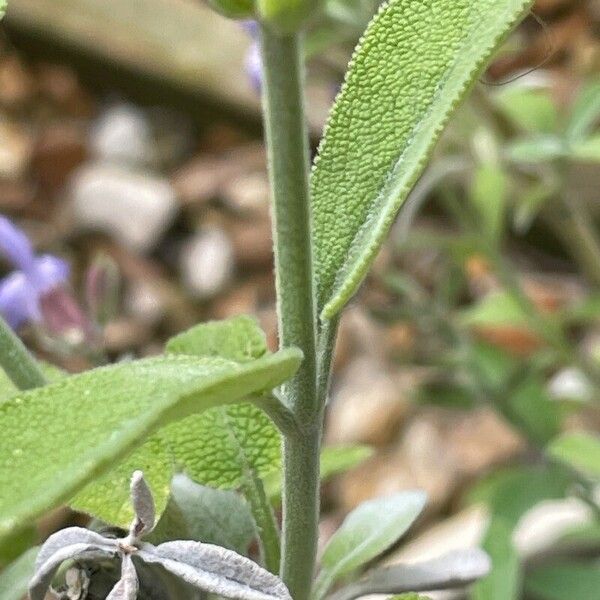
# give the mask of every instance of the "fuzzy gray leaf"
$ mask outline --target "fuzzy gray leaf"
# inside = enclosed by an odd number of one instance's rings
[[[144,544],[138,554],[141,559],[148,563],[160,564],[166,569],[184,581],[200,589],[232,599],[241,600],[291,600],[288,590],[280,579],[250,560],[232,551],[216,546],[189,541],[176,541],[154,546]]]
[[[476,548],[449,553],[434,559],[413,564],[398,564],[383,568],[374,570],[363,579],[344,588],[331,596],[330,600],[353,600],[362,596],[373,594],[395,594],[407,592],[417,592],[450,589],[467,586],[488,574],[491,565],[489,557],[483,550]]]
[[[139,586],[137,573],[130,554],[124,554],[122,558],[121,575],[120,579],[105,600],[136,600],[138,592]]]
[[[58,551],[65,547],[77,544],[82,544],[95,545],[105,547],[114,546],[114,542],[98,533],[79,527],[71,527],[59,531],[48,537],[48,538],[40,549],[36,559],[35,566],[36,571]]]
[[[47,591],[57,570],[64,561],[71,559],[81,559],[100,560],[116,556],[117,551],[115,546],[101,545],[94,543],[76,543],[61,548],[42,564],[36,567],[36,571],[29,585],[29,590],[30,600],[44,600]]]
[[[136,518],[131,527],[131,533],[136,538],[150,532],[154,528],[155,520],[155,506],[152,493],[144,478],[142,471],[135,471],[132,476],[130,489],[131,493],[131,500]]]

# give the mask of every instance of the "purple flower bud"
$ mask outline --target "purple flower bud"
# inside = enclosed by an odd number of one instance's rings
[[[26,322],[32,321],[35,322],[41,320],[41,313],[38,300],[38,294],[35,288],[31,283],[25,273],[20,271],[16,271],[4,278],[0,283],[0,314],[14,330],[18,328]]]
[[[255,91],[259,92],[262,88],[263,72],[263,66],[258,43],[254,42],[248,51],[245,61],[245,67],[250,83]]]
[[[246,20],[241,22],[242,28],[255,40],[257,40],[259,35],[259,26],[257,21],[253,20]]]
[[[18,228],[7,218],[0,216],[0,250],[16,269],[0,281],[0,313],[12,328],[16,329],[28,322],[38,323],[43,322],[46,328],[51,334],[68,335],[72,337],[73,332],[79,332],[78,337],[87,337],[92,329],[90,323],[67,288],[67,284],[70,272],[69,266],[63,259],[50,255],[35,256],[30,242],[23,231]]]

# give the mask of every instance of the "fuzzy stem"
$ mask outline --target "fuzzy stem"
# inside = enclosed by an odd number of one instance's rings
[[[46,379],[36,361],[22,342],[4,320],[0,316],[0,365],[5,371],[14,384],[21,390],[26,390],[42,386],[47,383]]]
[[[295,377],[282,388],[282,399],[294,415],[298,424],[298,431],[284,436],[283,533],[281,574],[294,600],[308,600],[314,571],[318,530],[319,502],[319,453],[322,424],[322,413],[317,392],[316,353],[316,317],[313,282],[311,224],[308,181],[309,165],[308,135],[304,110],[302,48],[300,34],[279,35],[264,25],[261,29],[261,50],[263,66],[263,102],[273,204],[273,223],[280,346],[296,346],[304,352],[304,360]]]
[[[266,495],[262,481],[253,469],[248,469],[242,482],[242,490],[250,505],[252,514],[256,524],[262,558],[265,566],[270,572],[277,574],[280,567],[280,541],[278,525],[271,505]]]

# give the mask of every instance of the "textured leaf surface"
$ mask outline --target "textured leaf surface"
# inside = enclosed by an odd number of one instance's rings
[[[137,555],[140,559],[149,564],[159,564],[168,571],[194,587],[222,596],[239,600],[291,600],[288,590],[279,578],[261,567],[249,559],[229,550],[217,546],[190,541],[176,541],[162,544],[158,546],[143,545]]]
[[[331,538],[324,550],[321,560],[321,570],[315,585],[315,599],[323,598],[332,583],[370,561],[386,550],[401,537],[420,514],[425,505],[426,495],[419,491],[409,491],[367,501],[350,513],[338,530]]]
[[[106,471],[120,458],[135,447],[160,426],[224,402],[236,401],[249,394],[272,388],[293,374],[299,363],[299,352],[287,350],[244,364],[223,359],[174,356],[148,359],[106,367],[69,377],[45,387],[17,394],[0,403],[0,422],[3,434],[0,439],[0,536],[6,534],[52,507],[64,501],[93,478]]]
[[[214,321],[200,324],[172,338],[167,344],[167,352],[175,354],[183,354],[203,356],[217,356],[241,362],[259,358],[267,353],[267,347],[265,335],[254,318],[243,315],[220,321]]]
[[[97,516],[108,522],[125,527],[129,524],[132,514],[128,492],[128,483],[133,470],[143,469],[146,479],[150,482],[159,514],[164,510],[168,498],[170,481],[175,472],[183,471],[195,481],[216,488],[235,489],[240,485],[245,469],[253,469],[261,476],[273,472],[281,465],[281,440],[279,432],[268,417],[252,404],[243,403],[222,407],[217,407],[168,425],[148,439],[146,443],[102,479],[95,481],[79,494],[72,503],[74,507]],[[257,359],[267,360],[269,356],[264,334],[252,317],[240,316],[226,320],[202,323],[172,338],[167,345],[166,351],[173,354],[193,354],[206,359],[229,359],[241,365]]]
[[[248,505],[240,495],[232,491],[218,490],[197,484],[184,475],[180,474],[173,478],[170,498],[166,509],[156,528],[148,539],[154,544],[174,539],[200,541],[221,546],[245,555],[249,546],[256,533],[253,518]]]
[[[312,177],[312,189],[318,305],[324,317],[330,318],[338,312],[356,290],[375,256],[396,214],[422,171],[433,146],[450,116],[509,30],[531,5],[530,0],[414,0],[389,0],[369,26],[353,58],[344,86],[331,114]]]
[[[564,434],[552,442],[548,449],[549,454],[561,461],[573,467],[579,471],[595,479],[600,479],[600,435],[596,435],[589,433],[578,432]]]
[[[251,404],[246,403],[212,409],[191,419],[188,427],[184,429],[178,424],[168,427],[164,433],[171,441],[175,460],[184,465],[186,473],[197,482],[213,487],[231,489],[239,487],[248,469],[255,471],[261,477],[277,470],[281,464],[281,438],[278,430],[264,412]],[[259,358],[267,353],[266,338],[255,320],[245,315],[224,321],[201,324],[174,338],[167,345],[167,352],[191,354],[202,356],[219,356],[242,362]]]

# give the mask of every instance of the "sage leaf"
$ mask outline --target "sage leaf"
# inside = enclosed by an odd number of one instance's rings
[[[557,438],[548,446],[547,451],[551,456],[568,465],[587,476],[593,479],[600,480],[600,435],[590,433],[578,432],[566,433]]]
[[[388,0],[370,24],[352,59],[345,83],[330,116],[311,178],[311,193],[314,224],[315,266],[318,308],[323,318],[331,319],[342,309],[362,281],[396,215],[421,173],[434,146],[449,118],[509,31],[531,6],[531,0],[430,0],[426,2]]]
[[[224,407],[213,408],[178,422],[167,424],[104,477],[89,485],[72,500],[71,506],[114,524],[127,527],[131,518],[131,508],[125,485],[132,471],[141,468],[152,487],[158,513],[162,512],[167,502],[170,483],[175,469],[182,470],[195,481],[214,488],[235,489],[240,487],[249,468],[261,477],[278,469],[281,463],[281,435],[265,413],[252,404],[245,402]],[[245,316],[239,316],[230,319],[199,324],[171,339],[166,348],[168,353],[194,355],[207,360],[226,359],[242,366],[256,360],[270,360],[273,355],[268,353],[265,336],[253,318]]]
[[[0,598],[3,600],[21,600],[26,595],[29,580],[33,574],[36,557],[39,547],[32,547],[4,568],[0,574]]]
[[[396,542],[408,529],[422,511],[426,502],[426,495],[419,491],[407,491],[384,497],[366,501],[349,514],[338,530],[331,538],[325,548],[321,560],[321,569],[314,587],[314,599],[320,600],[336,580],[354,571],[379,555]]]
[[[187,475],[177,473],[172,480],[171,491],[167,507],[152,534],[148,537],[148,541],[157,544],[172,539],[192,540],[219,545],[245,555],[256,532],[252,516],[248,505],[238,493],[232,491],[215,489],[195,483]]]
[[[130,532],[133,536],[138,537],[150,532],[154,528],[155,522],[155,506],[151,490],[145,480],[142,471],[138,470],[133,473],[131,481],[130,491],[135,518]]]
[[[44,562],[36,561],[36,571],[29,584],[29,592],[30,600],[44,600],[46,593],[52,582],[53,578],[61,564],[67,560],[76,559],[96,560],[109,559],[116,557],[117,553],[115,549],[108,546],[99,546],[95,544],[79,543],[63,547],[57,551],[49,558]]]
[[[372,571],[365,578],[342,589],[331,596],[329,600],[350,600],[371,594],[381,594],[443,590],[464,587],[486,575],[490,569],[490,560],[486,553],[479,549],[472,549],[455,551],[431,560],[410,564],[395,564]]]
[[[22,526],[45,511],[65,501],[92,479],[109,470],[112,465],[160,427],[224,402],[235,402],[251,394],[271,389],[292,375],[300,362],[300,352],[290,349],[243,364],[223,359],[176,356],[152,358],[97,369],[69,377],[41,388],[19,393],[0,402],[0,420],[4,433],[0,441],[0,537]]]
[[[107,597],[106,600],[136,600],[139,588],[139,583],[137,574],[130,554],[124,554],[122,558],[121,571],[121,577]]]
[[[280,579],[248,559],[230,550],[217,546],[189,541],[168,542],[157,546],[144,542],[131,531],[124,539],[107,538],[73,526],[50,537],[40,551],[35,566],[35,572],[29,584],[30,600],[43,600],[48,590],[52,593],[51,583],[57,570],[65,560],[84,559],[94,561],[110,558],[119,558],[121,562],[121,577],[108,596],[108,600],[135,600],[139,587],[136,565],[132,559],[151,565],[161,565],[165,581],[171,576],[170,589],[181,589],[181,584],[187,584],[205,592],[210,592],[229,598],[241,600],[291,600],[287,588]],[[143,496],[150,495],[149,504],[153,504],[152,496],[142,474],[137,472],[132,476],[131,499],[133,505],[139,504],[140,490]],[[140,521],[141,514],[137,514],[136,523]],[[148,498],[144,498],[144,506],[148,505]],[[75,584],[80,582],[76,573]]]
[[[177,541],[165,543],[155,547],[148,544],[143,545],[137,556],[148,564],[158,564],[171,573],[192,586],[218,595],[241,600],[291,600],[288,590],[279,578],[262,568],[252,561],[229,550],[216,546],[190,541]]]

